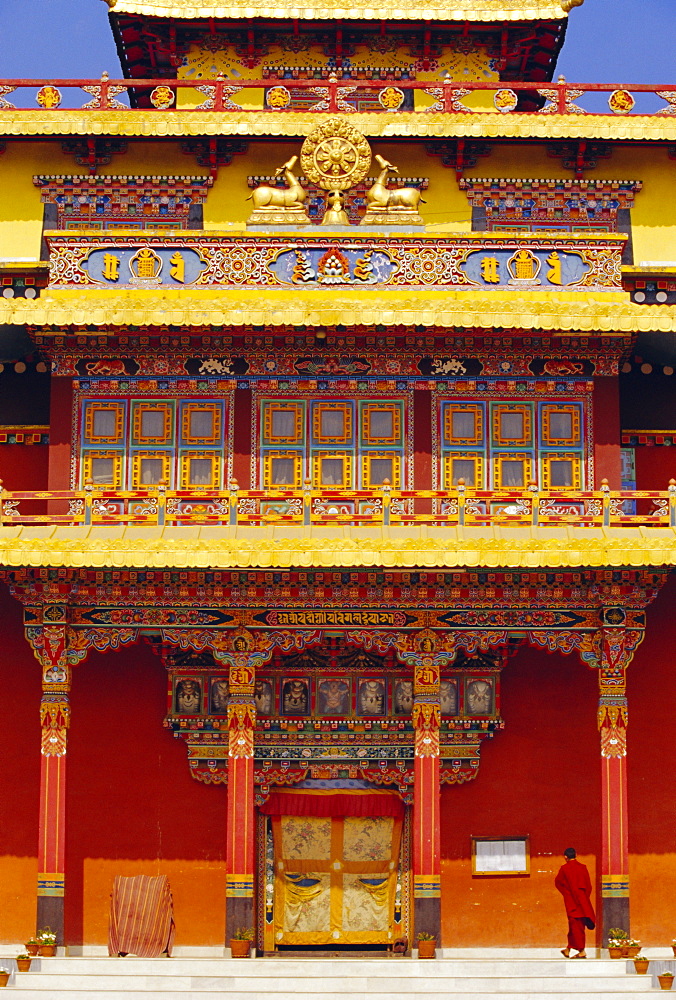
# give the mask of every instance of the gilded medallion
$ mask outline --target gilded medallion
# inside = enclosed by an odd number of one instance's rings
[[[341,119],[333,118],[312,130],[304,142],[301,151],[301,167],[304,175],[324,190],[331,191],[345,190],[357,184],[367,175],[371,162],[371,149],[365,137],[356,129]]]

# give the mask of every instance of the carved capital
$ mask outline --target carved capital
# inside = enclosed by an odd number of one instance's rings
[[[36,657],[41,665],[43,687],[49,688],[57,685],[66,692],[69,688],[71,679],[67,653],[67,628],[64,622],[59,624],[49,624],[34,626],[26,626],[26,637]]]
[[[232,758],[243,757],[251,759],[254,755],[254,733],[256,717],[255,707],[252,701],[232,700],[228,707],[228,755]]]
[[[412,714],[412,720],[414,731],[414,745],[416,757],[438,757],[440,750],[439,732],[441,721],[440,708],[438,700],[415,698]]]
[[[626,703],[606,704],[600,703],[598,711],[598,724],[600,732],[601,746],[601,756],[606,758],[627,756],[627,744],[626,733],[628,721],[628,712]]]
[[[253,695],[256,668],[269,661],[275,647],[275,641],[268,633],[250,631],[241,627],[217,634],[212,643],[214,659],[228,668],[230,691],[232,695]]]
[[[48,757],[53,756],[60,757],[66,755],[67,745],[67,731],[70,721],[70,706],[67,696],[61,692],[52,694],[44,693],[40,705],[41,745],[41,754]]]

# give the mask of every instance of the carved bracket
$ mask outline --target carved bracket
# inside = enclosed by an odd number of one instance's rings
[[[491,147],[488,143],[472,141],[463,138],[459,138],[451,141],[437,142],[430,142],[426,144],[427,155],[440,156],[443,165],[454,170],[458,180],[462,177],[466,169],[476,166],[478,159],[490,155]]]
[[[548,144],[547,153],[550,158],[559,158],[564,169],[573,171],[576,179],[582,179],[584,172],[595,168],[599,159],[609,159],[612,151],[610,144],[581,140],[577,142],[560,142]]]
[[[127,141],[119,139],[106,139],[89,136],[82,139],[73,139],[63,140],[61,144],[62,150],[65,154],[74,156],[75,162],[80,166],[87,167],[90,174],[96,174],[99,166],[109,165],[114,155],[121,155],[127,152]]]
[[[198,165],[209,168],[211,174],[214,178],[217,176],[219,167],[229,165],[235,155],[245,154],[248,150],[248,143],[245,141],[228,139],[220,137],[210,137],[204,138],[187,140],[181,143],[182,154],[195,156]]]

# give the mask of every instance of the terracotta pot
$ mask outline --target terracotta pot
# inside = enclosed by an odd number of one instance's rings
[[[7,986],[10,975],[10,972],[0,972],[0,987],[4,987]]]
[[[658,978],[661,990],[671,990],[674,981],[673,977],[663,975],[659,975]]]
[[[608,949],[609,953],[609,957],[612,959],[619,959],[623,957],[623,951],[622,947],[611,947]]]
[[[643,975],[647,973],[649,965],[649,959],[634,959],[635,970],[637,974]]]
[[[418,940],[418,957],[421,959],[431,959],[435,958],[436,946],[436,940]]]
[[[230,941],[231,955],[234,958],[246,958],[250,956],[251,940],[237,940],[233,939]]]
[[[28,954],[32,956],[38,955],[39,951],[39,945],[36,943],[28,943],[25,945],[25,949]]]
[[[16,959],[18,971],[22,972],[26,972],[30,970],[32,958],[23,959],[18,958]]]
[[[55,956],[56,952],[57,945],[49,945],[43,944],[39,946],[39,952],[40,956],[44,957]]]
[[[676,945],[672,945],[672,951],[675,957],[676,957]]]
[[[626,949],[622,949],[626,952],[626,957],[633,959],[640,953],[640,946],[627,946]]]

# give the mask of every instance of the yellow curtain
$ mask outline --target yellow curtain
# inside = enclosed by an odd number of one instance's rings
[[[390,817],[326,817],[280,816],[273,818],[273,838],[275,858],[275,940],[278,945],[365,944],[385,944],[393,941],[394,904],[401,835],[401,820]]]

